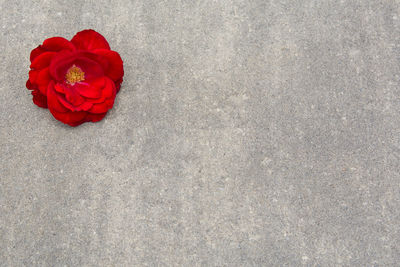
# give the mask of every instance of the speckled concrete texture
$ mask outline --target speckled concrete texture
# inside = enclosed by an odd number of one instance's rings
[[[0,266],[399,266],[400,255],[400,2],[396,0],[301,0],[215,0],[59,1],[22,1],[0,0],[1,45],[0,86]],[[49,112],[34,105],[25,84],[28,75],[30,51],[48,37],[63,36],[70,39],[77,31],[94,28],[108,39],[112,48],[121,54],[125,65],[125,79],[113,109],[102,122],[71,128],[53,119]]]

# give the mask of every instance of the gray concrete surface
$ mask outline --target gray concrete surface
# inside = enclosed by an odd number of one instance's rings
[[[306,1],[273,0],[131,1],[14,1],[0,0],[1,11],[0,164],[0,266],[400,266],[400,2],[396,0]],[[76,32],[90,27],[103,34],[125,61],[125,80],[113,110],[102,122],[71,128],[53,119],[48,111],[34,106],[25,85],[29,63],[29,52],[46,38],[57,35],[71,38]]]

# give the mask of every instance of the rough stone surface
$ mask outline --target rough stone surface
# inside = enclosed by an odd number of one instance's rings
[[[1,46],[0,85],[0,266],[279,266],[399,266],[400,255],[400,2],[396,0],[313,1],[309,0],[233,0],[109,1],[103,0],[77,1],[22,1],[0,0]],[[103,34],[124,60],[126,75],[114,108],[103,121],[72,128],[54,120],[48,111],[33,105],[29,91],[25,87],[31,50],[46,38],[54,36],[72,37],[76,32],[90,27]]]

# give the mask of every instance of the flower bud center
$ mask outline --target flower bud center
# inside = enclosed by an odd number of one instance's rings
[[[84,80],[85,78],[85,74],[80,68],[75,65],[73,65],[73,66],[69,68],[65,76],[66,81],[67,83],[72,85],[76,83],[76,82],[80,82]]]

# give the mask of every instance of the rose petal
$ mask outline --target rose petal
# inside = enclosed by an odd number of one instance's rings
[[[52,114],[54,117],[55,118],[60,121],[71,126],[77,126],[85,122],[85,120],[84,120],[87,114],[87,113],[83,111],[69,112],[64,113],[60,113],[56,111],[49,109]]]
[[[31,90],[35,90],[38,89],[37,85],[30,83],[32,82],[28,79],[26,83],[26,85],[27,89]]]
[[[71,126],[76,126],[84,122],[84,119],[87,113],[83,111],[78,111],[76,112],[70,111],[67,109],[60,103],[55,90],[54,89],[54,82],[51,82],[51,84],[49,84],[48,94],[47,95],[48,107],[53,116],[58,120],[62,122]]]
[[[58,81],[63,82],[65,78],[65,74],[67,70],[72,64],[72,62],[75,58],[73,53],[69,51],[63,51],[58,53],[53,57],[53,58],[49,67],[51,76]]]
[[[71,41],[75,46],[78,49],[84,50],[103,49],[110,49],[110,47],[108,43],[104,37],[100,34],[93,30],[89,29],[77,33],[72,39]]]
[[[60,82],[65,82],[65,75],[70,67],[74,65],[82,69],[85,74],[85,79],[91,79],[100,77],[104,75],[103,69],[99,63],[87,57],[86,58],[84,53],[78,52],[79,53],[73,52],[63,51],[55,55],[52,60],[50,66],[50,70],[51,76],[55,79]]]
[[[43,46],[41,45],[39,45],[39,46],[32,50],[30,56],[30,61],[33,62],[36,57],[45,52],[47,51],[41,47]]]
[[[107,112],[104,113],[96,114],[94,114],[88,113],[86,117],[86,120],[89,121],[93,122],[97,122],[101,120],[106,116]]]
[[[87,122],[86,118],[87,114],[84,118],[78,121],[76,121],[68,123],[67,124],[73,127],[79,126],[80,125],[85,122]]]
[[[64,38],[60,37],[54,37],[46,39],[43,43],[43,44],[32,50],[30,57],[31,62],[33,62],[36,57],[43,53],[47,51],[51,51],[56,52],[64,50],[68,50],[72,51],[76,49],[75,48],[74,46],[71,42]]]
[[[74,106],[76,107],[83,104],[85,101],[85,99],[72,87],[67,86],[63,89],[65,89],[65,96],[66,100]]]
[[[87,98],[86,101],[91,103],[94,104],[103,103],[106,99],[107,98],[103,96],[99,98]]]
[[[52,59],[56,52],[45,52],[36,57],[30,66],[31,69],[41,69],[49,66]]]
[[[51,111],[62,113],[68,112],[68,109],[60,103],[59,98],[58,100],[57,94],[54,88],[54,83],[55,82],[51,81],[48,87],[47,94],[47,101],[50,112]]]
[[[94,105],[90,102],[89,102],[78,93],[76,85],[72,87],[63,85],[64,84],[56,84],[54,87],[57,93],[57,98],[62,105],[72,111],[90,110],[89,109]]]
[[[77,108],[66,100],[64,95],[59,94],[55,94],[57,95],[57,98],[60,104],[66,108],[71,111],[78,111]]]
[[[95,61],[101,65],[104,71],[108,68],[109,64],[110,64],[108,59],[102,56],[95,53],[92,52],[94,51],[80,51],[79,54],[83,57],[88,58]],[[110,51],[105,49],[104,49],[106,51]]]
[[[37,70],[32,70],[30,71],[29,72],[29,80],[32,85],[36,85],[37,77],[39,73],[39,71]]]
[[[77,110],[81,110],[86,111],[90,110],[91,107],[92,109],[93,104],[89,102],[84,102],[83,104],[77,107]]]
[[[120,79],[116,81],[115,82],[116,89],[116,93],[118,93],[121,87],[121,83],[123,82],[123,78]]]
[[[108,78],[103,79],[107,82],[105,84],[104,86],[102,95],[106,98],[115,98],[116,92],[115,86],[114,82],[110,79]]]
[[[65,85],[63,84],[58,83],[54,85],[54,90],[55,88],[56,92],[63,94],[65,94]]]
[[[78,56],[76,60],[74,60],[74,64],[80,68],[81,68],[84,73],[85,81],[99,78],[100,77],[104,76],[104,72],[103,69],[99,63],[97,62],[85,57]]]
[[[39,90],[33,90],[32,92],[33,98],[33,102],[38,106],[43,108],[47,108],[47,99],[45,95],[41,94]]]
[[[92,107],[89,111],[91,113],[102,113],[106,112],[113,107],[114,101],[113,97],[112,99],[106,99],[103,103],[95,104]]]
[[[92,52],[105,58],[106,58],[109,64],[105,70],[105,75],[112,79],[114,82],[122,78],[124,74],[123,66],[123,62],[120,56],[117,52],[109,50],[101,49],[97,49]]]
[[[51,80],[50,74],[49,72],[49,68],[45,68],[41,70],[38,73],[35,84],[36,83],[37,84],[39,89],[43,95],[46,95],[48,86]]]
[[[102,78],[105,82],[104,87],[103,85],[102,95],[100,98],[96,99],[91,98],[87,98],[86,101],[87,101],[94,104],[100,104],[104,103],[108,99],[114,99],[116,95],[116,92],[115,85],[112,80],[107,77]]]
[[[77,92],[81,95],[85,97],[92,98],[100,98],[102,95],[102,90],[104,87],[105,83],[105,79],[101,78],[93,80],[89,83],[77,83],[74,87]]]
[[[69,41],[66,39],[62,37],[53,37],[46,39],[43,43],[42,48],[49,51],[53,51],[57,52],[63,50],[68,50],[72,51],[76,49],[75,48],[73,44]]]
[[[67,100],[65,99],[64,95],[58,94],[57,93],[57,97],[60,103],[65,107],[71,111],[88,111],[93,105],[92,103],[88,102],[84,102],[81,104],[76,106],[72,104]]]

